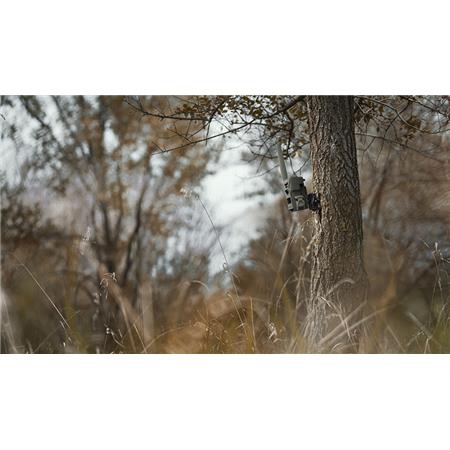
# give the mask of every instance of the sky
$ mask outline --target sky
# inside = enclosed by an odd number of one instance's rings
[[[258,229],[269,214],[270,207],[283,193],[275,194],[268,192],[262,196],[248,198],[244,195],[267,186],[263,177],[255,177],[256,165],[242,160],[240,151],[233,145],[229,144],[224,150],[218,164],[219,168],[217,172],[205,179],[202,185],[206,203],[210,208],[210,213],[215,223],[225,227],[223,242],[227,257],[231,264],[238,258],[239,253],[245,250],[246,244],[258,235]],[[220,254],[211,261],[211,271],[215,272],[215,268],[221,269],[223,262]]]

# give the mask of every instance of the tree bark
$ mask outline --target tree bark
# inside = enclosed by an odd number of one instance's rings
[[[354,104],[352,96],[311,96],[306,99],[310,132],[311,159],[313,172],[313,191],[320,197],[321,209],[315,216],[312,258],[311,289],[307,307],[307,317],[305,325],[305,333],[313,351],[337,351],[349,352],[357,350],[360,333],[360,321],[367,290],[367,278],[363,261],[363,239],[361,202],[353,117]]]

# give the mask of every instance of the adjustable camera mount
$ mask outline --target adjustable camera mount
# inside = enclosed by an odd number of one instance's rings
[[[285,191],[288,207],[291,212],[309,209],[313,211],[318,211],[320,208],[320,201],[316,194],[310,193],[308,195],[304,182],[304,178],[295,175],[288,177],[283,154],[281,146],[278,146],[278,153],[279,165]]]

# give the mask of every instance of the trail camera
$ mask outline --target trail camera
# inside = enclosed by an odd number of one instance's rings
[[[304,181],[305,181],[303,177],[293,176],[288,177],[285,162],[280,145],[278,148],[278,155],[280,170],[282,176],[288,207],[291,212],[308,209],[316,211],[320,208],[319,198],[313,193],[308,194]]]
[[[304,184],[304,178],[295,176],[291,176],[288,180],[287,185],[285,183],[285,191],[287,199],[289,209],[292,211],[296,211],[303,210],[308,208],[308,201],[307,192],[306,188]]]

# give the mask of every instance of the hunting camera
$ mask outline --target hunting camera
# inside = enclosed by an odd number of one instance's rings
[[[288,177],[283,153],[280,145],[278,148],[278,155],[280,170],[283,182],[284,188],[289,210],[292,212],[308,209],[315,211],[320,210],[320,203],[318,197],[313,193],[308,194],[304,181],[305,181],[303,177],[295,175]]]

